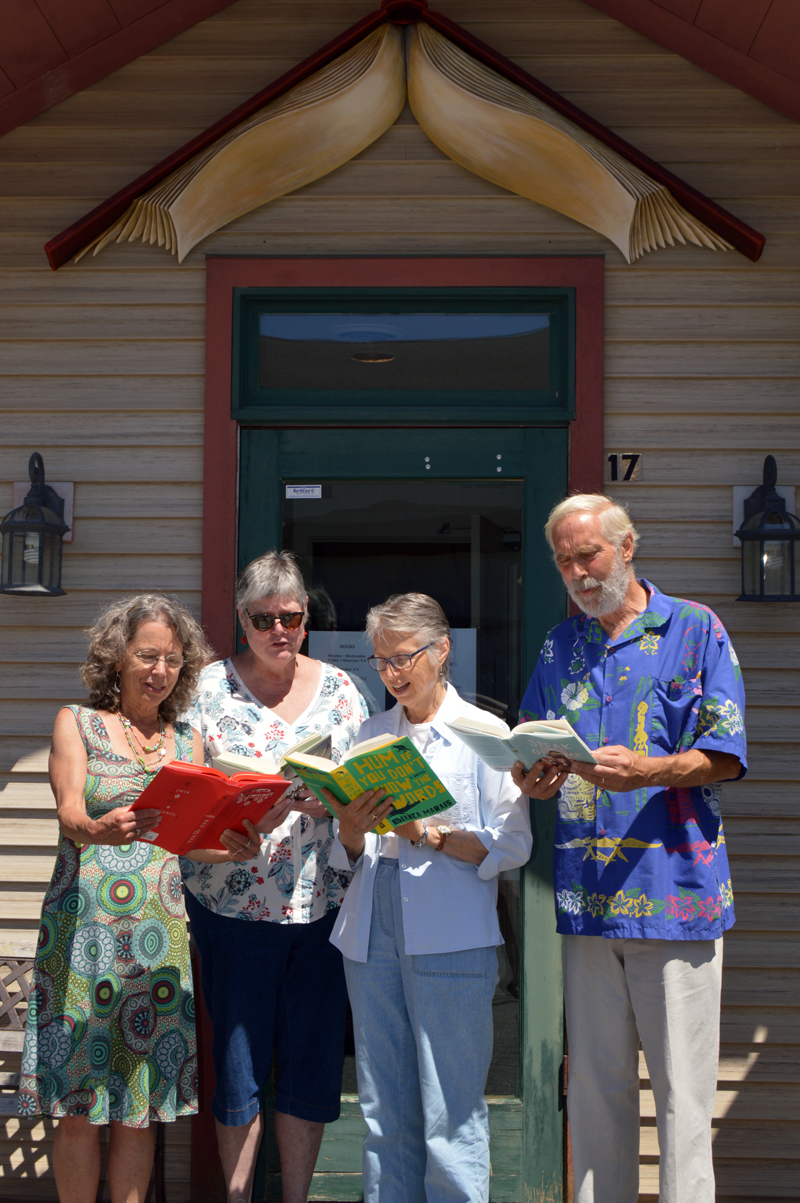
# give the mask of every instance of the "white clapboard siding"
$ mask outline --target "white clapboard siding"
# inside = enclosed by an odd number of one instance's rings
[[[0,147],[0,511],[12,508],[12,481],[25,478],[29,451],[41,450],[50,479],[75,481],[74,542],[65,546],[63,599],[0,598],[0,952],[35,941],[39,906],[52,869],[58,829],[46,775],[51,724],[58,706],[84,696],[77,675],[88,625],[102,603],[132,588],[169,589],[200,614],[206,255],[488,255],[603,254],[606,260],[605,452],[638,451],[643,456],[641,480],[607,487],[628,504],[642,532],[639,570],[666,591],[710,606],[732,633],[748,693],[749,776],[721,789],[738,924],[726,939],[720,1074],[714,1133],[719,1201],[773,1200],[797,1196],[800,1102],[798,726],[800,722],[800,606],[740,604],[739,552],[732,545],[732,486],[760,484],[763,457],[776,453],[781,484],[800,486],[800,354],[800,126],[578,0],[448,0],[444,12],[768,236],[760,262],[680,246],[627,265],[612,245],[568,218],[495,187],[447,160],[419,129],[409,111],[355,161],[304,189],[243,217],[194,248],[182,266],[156,247],[120,245],[53,274],[41,252],[44,242],[365,14],[360,0],[239,0],[230,7],[5,136]],[[4,1117],[0,1123],[0,1200],[55,1200],[50,1161],[53,1123]],[[641,1200],[657,1196],[658,1149],[652,1095],[642,1066]],[[189,1123],[168,1126],[168,1203],[189,1200]]]

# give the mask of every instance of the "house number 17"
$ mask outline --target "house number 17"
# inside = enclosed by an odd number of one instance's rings
[[[618,452],[607,455],[607,460],[609,467],[609,474],[608,479],[612,482],[628,482],[641,479],[642,475],[642,453],[624,453]]]

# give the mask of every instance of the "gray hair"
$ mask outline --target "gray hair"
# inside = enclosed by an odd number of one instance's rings
[[[614,547],[619,548],[628,534],[632,536],[634,553],[638,545],[640,536],[633,524],[626,507],[604,494],[575,494],[564,499],[551,510],[544,531],[549,547],[554,551],[554,531],[557,524],[569,515],[579,513],[595,513],[600,515],[603,535]]]
[[[137,594],[122,598],[106,606],[86,633],[89,639],[88,655],[79,671],[83,683],[89,691],[89,702],[94,708],[115,712],[119,709],[120,695],[114,688],[117,672],[116,665],[123,660],[129,643],[144,622],[161,621],[172,628],[181,646],[184,662],[173,690],[160,704],[159,713],[165,721],[172,722],[186,709],[195,692],[200,672],[213,658],[213,652],[199,624],[186,607],[175,598],[159,594]]]
[[[452,646],[450,627],[443,610],[437,601],[428,595],[420,593],[408,593],[389,597],[385,602],[370,609],[366,618],[366,634],[374,644],[376,637],[386,631],[418,636],[422,645],[429,644],[427,656],[431,664],[438,665],[437,648],[441,651],[443,642],[447,639],[450,643],[446,657],[441,666],[443,680],[448,681],[450,677],[450,661]]]
[[[245,612],[257,599],[270,597],[283,597],[295,599],[305,609],[307,590],[293,554],[289,552],[272,550],[251,561],[240,573],[236,585],[236,603],[238,611]]]

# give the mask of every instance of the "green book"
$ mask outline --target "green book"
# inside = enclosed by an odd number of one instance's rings
[[[310,790],[331,810],[322,793],[323,788],[328,788],[337,800],[346,804],[370,789],[383,788],[392,798],[394,809],[375,830],[379,834],[389,834],[394,828],[411,820],[426,818],[449,809],[457,804],[425,759],[408,737],[381,736],[360,744],[348,752],[340,765],[324,757],[290,752],[284,755],[284,762],[293,768]]]

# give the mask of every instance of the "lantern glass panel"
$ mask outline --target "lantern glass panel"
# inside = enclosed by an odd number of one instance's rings
[[[790,563],[789,558],[790,552],[788,542],[765,540],[763,544],[764,580],[764,595],[773,596],[789,595],[790,591]]]
[[[745,595],[759,597],[761,593],[760,562],[760,555],[761,543],[757,540],[745,540],[742,545],[743,583],[743,591]]]

